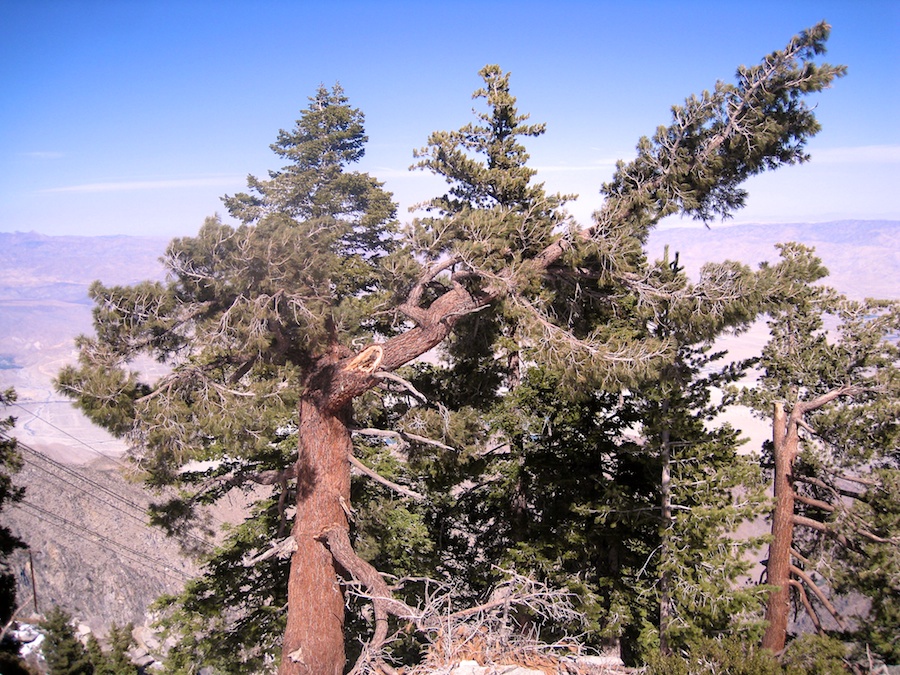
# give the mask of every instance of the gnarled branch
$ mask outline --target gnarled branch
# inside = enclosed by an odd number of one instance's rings
[[[351,466],[370,478],[396,492],[402,495],[418,501],[425,501],[427,497],[387,479],[368,467],[355,457],[350,454],[349,459]]]
[[[804,582],[810,589],[839,625],[842,630],[846,629],[845,623],[841,615],[824,593],[815,583],[809,575],[798,567],[791,565],[790,572]]]

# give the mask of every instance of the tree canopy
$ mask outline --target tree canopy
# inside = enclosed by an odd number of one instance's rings
[[[8,434],[15,425],[15,417],[9,416],[0,420],[0,512],[23,499],[25,492],[24,488],[15,484],[13,475],[23,466],[16,439]],[[0,528],[0,624],[6,625],[14,616],[17,609],[16,602],[16,577],[8,562],[8,558],[14,551],[25,547],[26,543],[9,528],[3,524]],[[0,407],[6,408],[14,403],[17,397],[15,389],[0,391]]]
[[[186,664],[197,658],[230,673],[263,666],[271,656],[272,632],[284,628],[280,673],[341,673],[345,663],[344,630],[367,632],[356,672],[383,662],[386,642],[399,617],[433,638],[440,626],[423,608],[423,587],[413,582],[392,590],[371,563],[402,576],[457,578],[464,598],[484,597],[503,562],[580,590],[598,635],[629,636],[636,650],[651,616],[666,613],[626,589],[630,578],[674,568],[685,560],[650,555],[660,545],[710,546],[727,527],[746,515],[729,492],[756,480],[736,456],[737,433],[696,423],[713,415],[708,386],[732,380],[740,370],[704,371],[715,359],[708,346],[722,332],[741,330],[794,283],[783,265],[757,271],[736,263],[710,264],[693,284],[670,261],[650,262],[642,250],[648,233],[664,216],[680,213],[706,221],[742,207],[746,177],[807,159],[804,143],[820,129],[806,97],[829,86],[845,69],[818,62],[830,29],[820,23],[726,83],[673,108],[672,122],[638,142],[636,159],[619,163],[591,225],[578,224],[564,211],[568,195],[549,195],[535,179],[523,141],[546,132],[518,111],[509,76],[496,65],[482,68],[475,123],[430,135],[414,166],[445,178],[449,189],[425,204],[426,213],[401,229],[391,197],[377,180],[350,167],[364,155],[364,118],[339,88],[319,88],[291,131],[281,131],[271,149],[288,164],[265,179],[248,177],[248,192],[223,198],[235,226],[209,217],[195,237],[176,238],[166,251],[167,282],[93,288],[95,335],[79,337],[79,364],[62,370],[57,383],[92,419],[135,443],[135,458],[152,484],[184,486],[185,497],[159,507],[157,517],[174,531],[190,523],[194,507],[247,484],[272,486],[209,562],[208,573],[173,603],[187,638],[175,653]],[[736,595],[683,632],[719,630],[745,601]],[[344,617],[345,595],[357,592],[373,604],[370,620]],[[739,548],[714,554],[728,579],[740,574]],[[163,367],[163,375],[151,380],[132,367],[139,356],[153,356]],[[659,601],[689,611],[691,599],[670,587]],[[664,472],[675,454],[694,473]],[[417,649],[414,639],[398,642],[393,657]],[[691,522],[672,516],[682,506],[698,516]],[[351,482],[351,466],[375,482]],[[227,658],[212,653],[215,644],[228,644]]]

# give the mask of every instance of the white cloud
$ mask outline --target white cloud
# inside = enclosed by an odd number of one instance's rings
[[[99,193],[169,189],[196,187],[214,187],[243,184],[245,180],[245,176],[218,176],[200,178],[157,180],[109,182],[93,183],[59,187],[40,190],[44,193]]]

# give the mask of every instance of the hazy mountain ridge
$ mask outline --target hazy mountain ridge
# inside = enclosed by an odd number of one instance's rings
[[[648,249],[653,257],[661,257],[665,244],[669,245],[671,254],[680,253],[680,263],[694,279],[703,263],[736,260],[754,266],[763,261],[775,262],[778,258],[776,243],[797,242],[813,247],[831,274],[823,282],[854,298],[872,297],[885,298],[900,298],[900,221],[836,221],[821,223],[756,224],[752,225],[715,225],[708,229],[700,226],[657,229],[649,236]]]
[[[23,287],[38,287],[48,284],[70,284],[87,286],[96,279],[112,284],[126,284],[149,278],[161,278],[162,266],[159,260],[169,240],[165,238],[122,235],[93,237],[77,236],[47,236],[32,232],[0,233],[0,250],[4,251],[3,262],[0,266],[0,289],[19,289]]]

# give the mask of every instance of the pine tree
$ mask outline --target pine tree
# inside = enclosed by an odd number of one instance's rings
[[[15,418],[10,416],[0,420],[0,512],[24,498],[25,489],[15,485],[12,477],[21,467],[21,457],[17,449],[17,440],[7,433],[15,426]],[[15,575],[8,563],[8,558],[14,551],[26,547],[25,542],[17,536],[6,526],[0,525],[0,622],[4,627],[13,618],[16,611],[16,582]],[[5,407],[14,404],[17,395],[13,389],[0,392],[0,406]]]
[[[94,668],[87,650],[77,638],[68,613],[55,605],[47,614],[41,624],[46,636],[42,646],[42,651],[50,673],[54,675],[93,675]]]
[[[900,358],[896,337],[900,328],[900,304],[877,300],[853,301],[825,286],[814,284],[828,274],[810,248],[795,244],[783,245],[781,267],[789,269],[797,280],[796,289],[769,312],[771,337],[762,354],[763,375],[746,397],[761,415],[773,416],[773,440],[770,448],[774,470],[775,506],[768,562],[768,583],[775,587],[769,597],[767,612],[768,627],[762,645],[778,653],[785,646],[791,601],[797,602],[820,632],[828,629],[827,616],[840,631],[851,630],[838,608],[840,594],[859,593],[871,599],[871,609],[861,622],[859,636],[889,659],[898,658],[894,639],[900,602],[900,589],[896,582],[900,569],[900,508],[892,495],[900,473],[896,451],[898,440],[898,369]]]
[[[752,457],[740,453],[740,432],[721,420],[728,406],[736,401],[729,388],[744,375],[751,362],[727,362],[727,352],[712,352],[716,338],[745,331],[773,294],[781,291],[782,280],[754,274],[746,266],[731,262],[704,265],[698,283],[688,283],[680,267],[677,254],[671,263],[667,254],[651,268],[651,275],[670,290],[665,301],[655,306],[646,321],[656,336],[676,342],[675,356],[653,379],[636,389],[640,439],[657,464],[659,511],[652,514],[658,521],[658,545],[644,565],[657,584],[643,590],[643,596],[656,598],[658,613],[658,645],[663,654],[691,648],[704,637],[748,633],[762,597],[756,588],[738,587],[738,580],[751,568],[745,554],[761,544],[758,539],[738,540],[734,535],[740,525],[761,515],[761,477]],[[641,644],[655,644],[657,636],[644,627]]]
[[[88,637],[87,651],[93,667],[93,675],[136,675],[139,671],[138,667],[133,663],[128,653],[134,642],[132,634],[133,628],[132,624],[121,626],[114,623],[110,627],[107,637],[108,649],[104,650],[96,637],[92,634]]]
[[[493,65],[480,72],[485,85],[474,94],[488,106],[476,125],[433,135],[420,155],[421,166],[449,179],[450,191],[431,203],[432,216],[415,222],[401,243],[395,235],[393,203],[374,178],[348,170],[365,144],[361,113],[349,106],[341,90],[320,88],[292,132],[282,132],[272,149],[290,163],[267,180],[249,178],[250,193],[225,198],[226,207],[244,223],[236,229],[210,218],[196,237],[173,240],[165,257],[172,281],[121,288],[92,287],[96,336],[79,339],[80,363],[60,373],[58,383],[94,420],[144,447],[140,462],[157,485],[196,479],[205,498],[212,499],[249,480],[275,486],[280,507],[293,501],[292,549],[281,673],[340,673],[344,667],[344,596],[335,578],[353,577],[374,601],[374,628],[366,659],[385,643],[391,614],[415,615],[415,610],[393,597],[382,577],[351,549],[351,479],[355,408],[370,406],[373,393],[388,390],[380,419],[393,421],[412,458],[422,445],[452,454],[486,439],[487,430],[470,409],[444,419],[439,405],[396,407],[397,398],[421,399],[421,391],[395,371],[446,342],[449,369],[430,380],[478,392],[485,404],[502,393],[493,384],[515,385],[523,363],[542,363],[561,373],[564,386],[623,385],[657,370],[674,345],[635,327],[636,307],[661,291],[647,280],[640,246],[648,230],[663,216],[679,212],[701,217],[728,213],[742,203],[741,181],[757,172],[805,160],[804,142],[819,129],[802,96],[825,88],[843,69],[815,63],[829,32],[824,23],[801,35],[757,67],[740,69],[738,85],[724,85],[676,110],[674,123],[640,144],[636,161],[618,167],[595,223],[581,230],[561,210],[566,197],[547,195],[526,166],[527,154],[517,138],[542,133],[541,125],[526,125],[509,92],[509,76]],[[142,353],[166,363],[169,374],[147,383],[127,365]],[[205,476],[185,476],[180,470],[190,459],[216,462]],[[190,509],[173,502],[165,512],[190,515]],[[476,373],[488,379],[463,384],[459,378]],[[408,498],[417,491],[399,486]]]
[[[759,627],[758,612],[764,594],[756,587],[736,583],[751,567],[745,553],[761,545],[759,539],[738,540],[731,536],[740,524],[762,514],[761,477],[754,457],[739,453],[739,432],[719,420],[725,408],[736,401],[727,389],[745,373],[748,363],[722,363],[726,353],[710,351],[717,336],[746,329],[772,298],[780,297],[791,280],[769,270],[755,275],[748,267],[730,262],[705,266],[699,282],[690,284],[675,262],[666,258],[646,268],[645,279],[660,289],[655,301],[634,312],[634,331],[645,325],[651,337],[677,345],[676,351],[648,379],[634,378],[627,390],[571,388],[560,371],[531,367],[495,408],[489,408],[491,452],[482,454],[469,481],[477,486],[460,492],[461,510],[486,562],[500,560],[522,572],[572,589],[578,596],[596,634],[621,638],[621,648],[628,661],[640,661],[652,647],[687,649],[705,635],[746,634]],[[473,577],[492,578],[488,562],[470,570]]]

